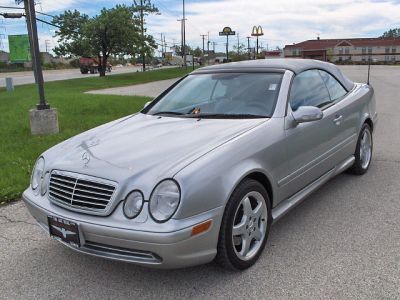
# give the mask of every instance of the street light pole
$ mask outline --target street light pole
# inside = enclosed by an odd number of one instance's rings
[[[34,63],[34,68],[36,75],[39,94],[39,104],[37,104],[37,110],[43,110],[51,108],[45,99],[44,87],[44,83],[41,63],[40,60],[40,52],[39,48],[37,28],[35,7],[34,0],[24,0],[25,9],[27,8],[27,14],[28,32],[30,29],[31,35],[31,40],[33,48],[31,50],[32,56],[32,60]]]

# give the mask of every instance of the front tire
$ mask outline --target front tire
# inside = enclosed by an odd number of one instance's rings
[[[267,191],[258,181],[250,179],[246,179],[235,189],[226,206],[220,230],[216,260],[218,264],[228,269],[235,270],[243,270],[249,268],[257,261],[265,247],[272,221],[271,210],[271,206]]]
[[[356,148],[355,157],[355,161],[352,167],[347,172],[357,175],[362,175],[367,172],[371,162],[372,158],[373,144],[372,131],[369,125],[365,123],[362,128],[358,139]]]

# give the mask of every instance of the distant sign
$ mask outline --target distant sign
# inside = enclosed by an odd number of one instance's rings
[[[236,32],[235,31],[231,31],[233,30],[229,27],[224,27],[221,33],[220,31],[219,34],[221,36],[237,35],[236,34]]]
[[[255,36],[262,36],[264,35],[263,30],[261,26],[254,26],[252,32],[252,34],[250,35]]]
[[[10,56],[10,61],[13,63],[20,63],[27,62],[31,60],[29,39],[28,35],[9,35],[8,38],[9,42]]]

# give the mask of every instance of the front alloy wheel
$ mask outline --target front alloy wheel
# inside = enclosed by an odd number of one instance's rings
[[[232,233],[232,240],[234,251],[239,258],[245,261],[254,257],[262,245],[265,238],[267,226],[267,209],[265,200],[260,193],[254,191],[245,195],[241,201],[235,214]]]
[[[255,263],[261,254],[265,246],[270,226],[272,221],[269,197],[264,187],[257,181],[250,179],[245,179],[235,190],[228,202],[225,211],[221,227],[218,245],[217,262],[223,266],[230,269],[246,269]]]

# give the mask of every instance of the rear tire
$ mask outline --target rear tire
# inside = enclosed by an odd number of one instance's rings
[[[365,123],[362,127],[357,143],[356,150],[354,155],[355,157],[355,161],[352,167],[351,166],[348,170],[349,173],[357,175],[361,175],[365,174],[368,170],[372,159],[373,145],[372,131],[369,125]]]
[[[271,206],[267,191],[258,181],[251,179],[247,179],[240,183],[231,196],[226,206],[220,230],[216,260],[217,263],[223,267],[232,270],[243,270],[252,266],[259,258],[265,247],[272,221]]]

